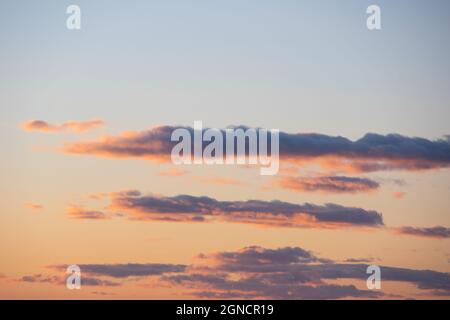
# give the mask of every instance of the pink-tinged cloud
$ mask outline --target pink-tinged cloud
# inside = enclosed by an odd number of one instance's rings
[[[166,170],[159,173],[160,176],[177,177],[183,176],[189,173],[188,172],[188,171],[176,168],[171,168],[173,169]]]
[[[395,193],[393,194],[395,198],[399,200],[404,198],[406,196],[406,192],[396,191],[397,192],[393,192]]]
[[[347,207],[335,204],[317,205],[307,203],[303,205],[279,201],[263,201],[259,200],[237,201],[220,201],[206,196],[200,197],[185,195],[170,197],[155,195],[143,195],[138,191],[133,190],[109,194],[111,203],[106,210],[112,214],[119,213],[127,215],[130,219],[141,220],[184,222],[211,222],[220,221],[278,227],[333,228],[348,227],[371,228],[384,226],[382,216],[379,212],[353,207]],[[110,214],[96,211],[82,210],[75,210],[74,217],[85,219],[109,216]]]
[[[275,181],[275,186],[279,186],[285,189],[301,192],[312,192],[335,193],[366,193],[374,191],[379,188],[379,183],[373,180],[366,178],[339,176],[321,176],[317,177],[281,177]]]
[[[53,133],[67,131],[75,133],[83,133],[88,131],[99,127],[104,125],[104,121],[97,119],[85,121],[67,121],[61,124],[51,124],[45,121],[41,120],[32,120],[25,123],[21,125],[21,128],[27,131],[35,131],[47,133]]]
[[[394,232],[405,235],[406,235],[429,238],[444,239],[449,239],[450,237],[450,228],[448,228],[441,226],[430,227],[428,228],[424,227],[420,227],[402,226],[404,227],[394,228]]]
[[[40,204],[34,203],[27,203],[26,205],[25,203],[25,208],[32,210],[40,210],[44,207]]]
[[[67,214],[70,218],[75,219],[80,219],[99,220],[108,219],[109,217],[107,214],[101,211],[89,210],[87,210],[80,206],[72,205],[67,210]]]
[[[422,138],[414,138],[393,134],[388,135],[368,134],[355,142],[343,137],[336,137],[318,134],[309,134],[301,133],[295,134],[280,132],[280,156],[282,160],[301,165],[317,164],[331,171],[347,172],[354,173],[393,170],[419,170],[445,168],[450,167],[450,141],[448,137],[433,141]],[[171,150],[178,142],[171,142],[171,135],[174,130],[180,128],[187,129],[193,138],[194,129],[190,127],[161,126],[147,130],[135,132],[127,132],[117,136],[108,136],[92,141],[83,141],[75,143],[68,143],[63,147],[63,151],[73,154],[82,154],[116,158],[139,158],[157,161],[170,161]],[[225,131],[221,130],[222,134],[225,146],[226,142]],[[244,125],[237,128],[248,129]],[[204,143],[203,149],[209,144]],[[271,143],[269,140],[269,151]]]

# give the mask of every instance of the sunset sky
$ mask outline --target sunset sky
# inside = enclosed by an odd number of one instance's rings
[[[450,299],[450,55],[450,2],[446,0],[345,1],[251,0],[209,1],[205,0],[131,1],[82,0],[66,1],[0,0],[0,193],[0,299],[187,299],[208,298],[319,299]],[[170,156],[170,132],[181,127],[192,128],[195,121],[202,121],[205,128],[223,129],[234,126],[280,130],[280,170],[276,176],[262,176],[257,165],[173,165]],[[368,31],[366,7],[375,3],[381,7],[382,30]],[[81,7],[81,30],[66,29],[66,8],[73,3]],[[380,265],[382,290],[370,290],[366,287],[367,265]],[[81,290],[66,289],[66,265],[81,267]]]

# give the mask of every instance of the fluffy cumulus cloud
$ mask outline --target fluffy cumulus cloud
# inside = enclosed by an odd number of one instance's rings
[[[291,162],[301,165],[306,165],[312,162],[330,170],[338,170],[342,172],[368,172],[384,170],[419,170],[424,169],[447,168],[450,164],[450,141],[448,137],[438,140],[431,140],[415,137],[408,137],[396,134],[384,135],[370,133],[355,141],[343,137],[318,134],[293,133],[280,132],[280,156],[282,160]],[[160,161],[170,161],[171,150],[177,142],[171,142],[171,135],[174,130],[180,128],[187,129],[193,137],[194,128],[188,127],[161,126],[147,130],[136,132],[128,132],[115,136],[108,136],[98,140],[70,143],[63,146],[66,153],[83,154],[119,158],[142,158]],[[226,144],[224,129],[222,133]],[[242,130],[248,128],[241,125]],[[208,144],[204,142],[203,147]]]
[[[104,125],[104,121],[97,119],[85,121],[67,121],[61,124],[52,124],[42,120],[31,120],[26,122],[21,125],[21,128],[27,131],[35,131],[49,133],[53,133],[67,131],[75,133],[82,133],[96,128]]]
[[[189,265],[151,264],[79,264],[83,275],[90,279],[97,279],[97,282],[88,283],[84,285],[116,286],[120,284],[131,283],[127,277],[133,277],[133,282],[145,280],[150,291],[161,287],[171,288],[178,294],[182,292],[189,296],[205,298],[306,299],[374,298],[388,297],[392,294],[388,291],[368,290],[366,286],[368,264],[357,262],[338,263],[328,259],[319,257],[309,251],[299,247],[289,247],[274,249],[269,249],[257,246],[251,246],[235,251],[228,251],[197,255],[196,263]],[[450,296],[450,274],[428,270],[419,270],[386,266],[380,266],[382,281],[404,282],[415,286],[418,293],[408,292],[407,298],[425,294],[429,295]],[[62,285],[59,275],[43,275],[25,276],[18,280],[25,282],[42,282]],[[56,266],[51,269],[64,274],[64,266]]]
[[[263,201],[259,200],[237,201],[221,201],[208,197],[181,195],[170,197],[155,195],[143,195],[138,191],[132,190],[109,194],[111,203],[107,210],[112,214],[127,214],[131,219],[169,221],[202,222],[222,221],[279,227],[304,227],[327,228],[351,226],[358,227],[379,227],[383,225],[382,215],[377,212],[355,207],[347,207],[335,204],[317,205],[307,203],[300,204],[278,201]],[[73,217],[84,219],[89,219],[89,212],[92,212],[92,218],[105,217],[106,213],[95,211],[83,210],[82,213],[68,212]]]
[[[301,192],[310,192],[339,193],[367,193],[378,189],[380,185],[376,181],[366,178],[339,176],[320,176],[318,177],[282,177],[277,180],[275,184],[276,185],[286,189]]]
[[[422,227],[418,227],[404,226],[402,227],[393,229],[397,232],[401,234],[423,237],[433,238],[446,239],[450,238],[450,228],[447,228],[442,226],[428,227],[430,228]]]

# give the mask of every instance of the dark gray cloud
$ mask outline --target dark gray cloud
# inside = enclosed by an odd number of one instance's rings
[[[328,259],[319,258],[309,251],[296,247],[291,247],[275,249],[269,249],[253,246],[244,248],[238,251],[213,253],[209,255],[201,254],[201,258],[208,261],[206,269],[198,268],[191,268],[189,273],[163,276],[163,280],[193,290],[194,294],[200,297],[229,298],[249,297],[254,298],[290,299],[334,299],[351,297],[370,298],[377,298],[388,294],[381,291],[364,290],[368,276],[367,271],[368,264],[360,263],[336,263]],[[450,296],[450,274],[427,270],[418,270],[385,266],[380,266],[381,272],[381,281],[398,281],[412,284],[429,295],[438,292],[440,296]],[[339,285],[327,283],[331,280],[351,280],[355,284],[347,285]]]
[[[66,278],[62,276],[48,275],[36,274],[34,275],[27,275],[22,277],[18,279],[18,281],[32,283],[47,283],[61,285],[66,285]],[[114,282],[109,280],[83,276],[80,280],[82,286],[102,286],[113,287],[122,285],[118,282]]]
[[[195,274],[181,276],[177,275],[162,278],[168,282],[183,286],[186,288],[195,290],[194,295],[198,297],[209,298],[252,298],[275,299],[335,299],[349,297],[374,298],[382,295],[377,292],[366,290],[360,290],[352,285],[343,285],[321,284],[311,285],[303,284],[297,281],[279,281],[280,275],[275,274],[272,278],[252,275],[242,277],[238,280],[231,279],[229,276],[212,276]]]
[[[146,264],[129,263],[125,264],[79,264],[82,273],[99,276],[106,276],[116,278],[139,277],[152,276],[157,275],[161,275],[165,273],[172,273],[183,272],[186,267],[185,265],[163,264],[152,263]],[[65,269],[66,266],[54,266],[58,269]]]
[[[288,247],[276,249],[268,249],[257,246],[251,246],[243,249],[243,250],[235,252],[220,252],[215,255],[215,258],[220,261],[234,266],[247,265],[256,265],[279,264],[302,263],[309,263],[322,261],[310,252],[298,247]],[[202,255],[204,258],[208,256]]]
[[[36,274],[32,275],[26,275],[20,278],[19,281],[34,283],[59,283],[60,281],[60,279],[58,277],[54,276],[50,276],[39,274]]]
[[[358,140],[352,141],[344,137],[301,133],[295,134],[280,132],[280,157],[285,160],[292,161],[298,161],[313,160],[319,158],[331,160],[329,164],[342,169],[365,172],[384,170],[417,170],[450,167],[450,140],[446,138],[434,141],[416,137],[408,137],[396,134],[382,135],[370,133]],[[64,148],[65,152],[77,154],[86,154],[110,157],[124,158],[129,157],[145,158],[157,160],[170,160],[171,151],[176,142],[171,142],[171,135],[174,130],[180,128],[187,129],[193,137],[194,129],[189,127],[161,126],[152,129],[103,138],[95,141],[87,141],[67,144]],[[248,129],[244,125],[235,128]],[[224,130],[220,131],[225,138]]]
[[[435,238],[439,238],[443,239],[450,238],[450,228],[442,227],[444,226],[439,226],[427,228],[423,227],[423,228],[407,226],[402,226],[404,227],[397,228],[395,229],[398,233],[408,235],[423,237]]]
[[[282,177],[277,180],[276,185],[286,189],[301,192],[315,192],[317,191],[329,193],[356,193],[373,191],[379,188],[379,183],[373,180],[366,178],[339,176],[323,176],[319,177]]]
[[[121,192],[111,195],[110,211],[129,213],[133,218],[147,220],[178,221],[208,221],[221,220],[225,221],[286,227],[331,227],[344,225],[366,227],[378,227],[383,225],[382,215],[378,212],[354,207],[347,207],[335,204],[317,205],[307,203],[303,205],[279,201],[263,201],[259,200],[237,201],[221,201],[208,197],[181,195],[170,197],[151,195],[142,195],[135,191],[133,192]]]
[[[348,258],[350,259],[345,259],[344,262],[349,263],[367,263],[372,262],[375,260],[371,258]]]

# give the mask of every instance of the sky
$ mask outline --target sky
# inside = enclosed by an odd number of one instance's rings
[[[234,0],[104,1],[0,0],[0,193],[0,299],[165,299],[192,298],[335,299],[448,299],[450,295],[450,172],[449,110],[450,84],[449,2],[445,0],[304,1]],[[170,159],[170,132],[179,127],[193,127],[195,121],[202,121],[205,128],[225,129],[231,125],[280,130],[280,170],[276,176],[261,176],[259,169],[251,166],[195,165],[175,166]],[[373,3],[381,8],[382,30],[371,31],[366,28],[367,7]],[[80,265],[82,286],[79,291],[66,288],[66,265]],[[366,286],[368,264],[381,266],[382,290],[371,290]],[[68,30],[66,8],[74,3],[81,8],[81,30]]]

